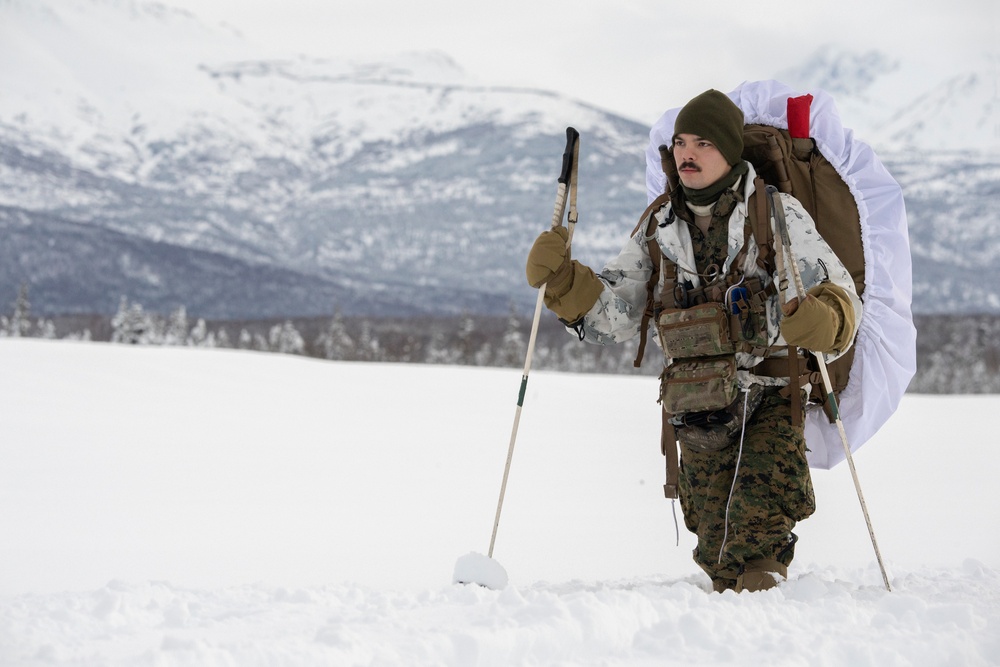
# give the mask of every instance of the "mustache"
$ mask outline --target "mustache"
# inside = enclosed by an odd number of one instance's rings
[[[692,162],[686,161],[681,164],[678,169],[680,170],[687,169],[693,169],[700,172],[701,170],[699,166]]]

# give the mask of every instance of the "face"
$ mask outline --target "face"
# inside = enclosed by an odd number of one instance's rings
[[[702,189],[711,185],[727,174],[732,168],[717,147],[710,141],[692,134],[678,134],[673,143],[673,155],[680,179],[683,185],[692,189]]]

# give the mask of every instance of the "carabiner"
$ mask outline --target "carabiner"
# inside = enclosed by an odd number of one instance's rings
[[[690,283],[686,281],[683,283],[677,283],[673,291],[675,303],[675,307],[680,308],[689,308],[689,295]]]

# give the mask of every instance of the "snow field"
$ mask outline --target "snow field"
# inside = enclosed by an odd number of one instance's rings
[[[752,664],[795,665],[979,665],[996,664],[997,575],[971,559],[955,571],[925,569],[896,581],[901,590],[893,593],[843,580],[857,572],[828,570],[807,573],[761,595],[709,594],[698,581],[662,577],[600,582],[541,583],[495,591],[476,586],[451,586],[421,591],[381,590],[347,584],[291,589],[256,584],[209,590],[182,589],[163,582],[126,583],[115,580],[94,591],[22,597],[2,610],[2,628],[10,633],[1,646],[4,664],[164,664],[168,665],[253,664],[577,665]]]
[[[0,665],[210,665],[214,664],[603,665],[725,664],[822,665],[987,665],[1000,663],[999,505],[988,500],[1000,457],[984,417],[998,409],[996,396],[906,396],[897,415],[854,457],[895,592],[885,592],[847,468],[814,472],[819,511],[796,529],[801,538],[789,581],[764,594],[715,595],[689,558],[694,539],[684,531],[676,547],[669,503],[662,498],[655,378],[531,373],[494,556],[511,580],[503,590],[450,584],[456,559],[472,551],[486,553],[520,380],[520,370],[338,363],[248,352],[0,339],[0,461]]]

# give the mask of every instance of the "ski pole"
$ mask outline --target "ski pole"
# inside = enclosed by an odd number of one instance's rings
[[[840,436],[872,544],[886,589],[892,591],[886,569],[883,562],[859,480],[845,429],[840,416],[838,404],[823,353],[813,353],[817,361],[828,403]],[[796,291],[800,303],[806,298],[806,294],[794,253],[792,249],[783,207],[777,197],[772,197],[775,218],[781,238],[781,244],[789,254],[788,261],[792,268],[792,273]],[[779,259],[779,266],[784,266]]]
[[[576,207],[576,188],[579,147],[579,133],[573,127],[568,127],[566,131],[567,137],[554,210],[551,225],[552,229],[561,226],[566,207],[567,190],[569,190],[570,207],[567,221],[568,239],[565,247],[569,249],[578,215]],[[492,558],[517,434],[541,315],[546,284],[539,286],[533,318],[508,450],[488,553],[488,557]]]

